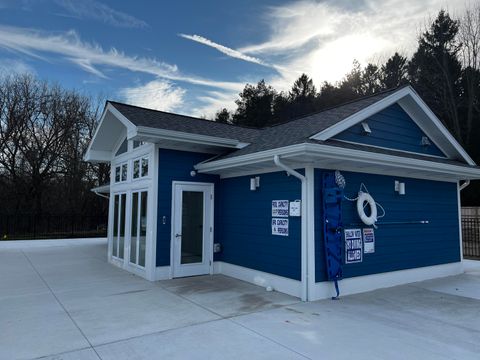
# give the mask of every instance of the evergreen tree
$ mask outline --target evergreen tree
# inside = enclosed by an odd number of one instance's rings
[[[231,121],[231,115],[227,108],[223,108],[222,110],[218,111],[215,115],[215,121],[221,123],[230,123]]]
[[[421,96],[458,139],[461,139],[461,128],[457,108],[459,100],[459,88],[461,77],[461,64],[458,58],[458,53],[461,46],[456,38],[459,27],[458,21],[452,20],[447,12],[441,10],[429,29],[422,34],[419,40],[419,45],[408,66],[409,78]]]
[[[381,73],[380,80],[382,89],[387,89],[394,88],[407,83],[408,67],[408,62],[407,57],[401,56],[397,51],[393,56],[388,59],[384,65],[382,65],[380,73]]]
[[[250,126],[260,128],[274,123],[273,105],[277,93],[271,86],[266,84],[264,80],[260,80],[256,86],[249,84],[246,85],[243,91],[239,94],[239,98],[235,102],[237,105],[237,109],[232,118],[232,124]]]

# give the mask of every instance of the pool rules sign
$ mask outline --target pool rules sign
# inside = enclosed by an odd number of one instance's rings
[[[354,263],[358,263],[362,262],[363,258],[363,248],[362,229],[345,229],[344,234],[345,232],[345,263],[348,264]]]

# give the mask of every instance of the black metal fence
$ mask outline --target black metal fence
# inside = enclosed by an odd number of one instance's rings
[[[94,237],[107,237],[107,216],[75,215],[33,215],[29,214],[23,215],[0,215],[0,240],[43,239],[79,238]]]
[[[463,253],[465,258],[480,259],[480,216],[467,216],[463,215],[462,218],[462,226],[463,248]]]

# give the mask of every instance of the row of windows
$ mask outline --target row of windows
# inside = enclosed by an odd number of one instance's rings
[[[149,161],[148,156],[144,156],[144,157],[133,160],[133,171],[132,176],[133,180],[143,178],[148,176],[149,166]],[[128,163],[127,162],[120,164],[115,167],[115,183],[123,182],[127,181],[128,177]]]

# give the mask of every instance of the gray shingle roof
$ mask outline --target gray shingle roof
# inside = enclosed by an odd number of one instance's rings
[[[205,135],[237,140],[251,144],[241,149],[230,152],[216,159],[233,157],[310,141],[309,137],[341,121],[351,115],[386,97],[399,88],[397,88],[366,97],[294,120],[261,129],[257,129],[221,123],[213,121],[160,111],[109,101],[113,106],[135,125]]]
[[[135,106],[112,101],[108,101],[112,105],[129,120],[136,126],[141,126],[204,135],[237,140],[244,142],[251,142],[260,130],[251,128],[220,123],[214,121],[160,111]]]

